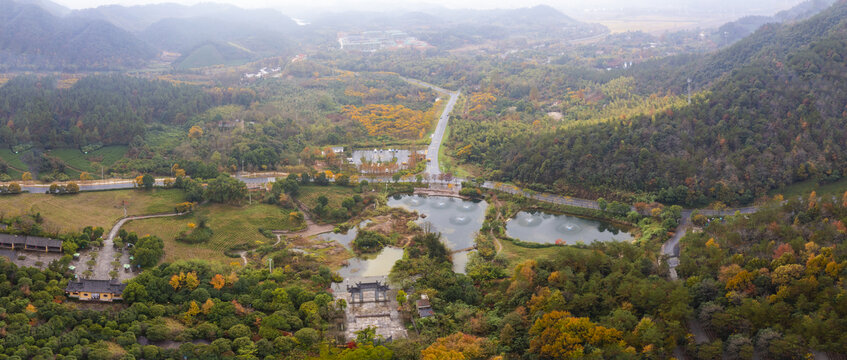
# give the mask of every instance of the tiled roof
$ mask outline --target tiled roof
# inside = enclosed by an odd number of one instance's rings
[[[48,238],[30,236],[26,236],[26,246],[53,247],[62,247],[62,241]]]
[[[85,279],[78,281],[70,281],[66,289],[67,292],[80,292],[103,293],[121,294],[126,286],[127,285],[114,280],[90,280]]]
[[[23,236],[14,235],[8,234],[0,234],[0,243],[5,244],[10,244],[21,245],[25,244],[26,238]]]

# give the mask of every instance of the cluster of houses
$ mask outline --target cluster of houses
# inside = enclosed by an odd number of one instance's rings
[[[366,52],[375,52],[379,50],[392,50],[410,48],[420,50],[424,50],[433,47],[426,42],[409,35],[403,31],[395,30],[387,31],[368,31],[356,34],[338,33],[338,40],[341,50],[359,51]]]
[[[84,301],[103,301],[110,302],[116,300],[122,300],[122,294],[127,284],[123,284],[116,280],[100,280],[81,279],[69,282],[65,290],[68,297],[74,298]],[[61,253],[63,250],[61,240],[35,236],[17,235],[0,233],[0,248],[13,250],[45,252],[48,253]]]

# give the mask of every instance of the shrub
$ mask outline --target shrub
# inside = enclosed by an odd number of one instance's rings
[[[354,248],[361,252],[368,253],[378,252],[390,241],[387,237],[375,231],[360,230],[357,235],[352,244],[353,244]]]

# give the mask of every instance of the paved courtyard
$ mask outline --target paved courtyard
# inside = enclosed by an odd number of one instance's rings
[[[398,310],[399,305],[396,300],[397,289],[389,289],[386,295],[388,301],[375,301],[374,291],[370,290],[363,291],[363,302],[359,302],[358,295],[354,305],[352,295],[347,291],[347,286],[354,286],[359,282],[368,282],[379,281],[383,283],[387,283],[387,277],[379,276],[377,277],[355,277],[347,278],[344,282],[333,284],[332,289],[336,298],[343,298],[348,303],[345,313],[345,327],[344,332],[347,340],[352,340],[356,338],[356,332],[365,329],[370,326],[376,327],[376,335],[382,336],[385,340],[407,338],[407,332]]]

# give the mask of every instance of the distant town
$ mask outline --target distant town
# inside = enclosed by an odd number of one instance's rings
[[[433,47],[431,45],[410,35],[405,32],[397,30],[390,30],[386,31],[369,31],[355,34],[345,33],[344,32],[338,33],[338,40],[341,50],[372,52],[383,50],[395,50],[409,48],[421,50]]]

